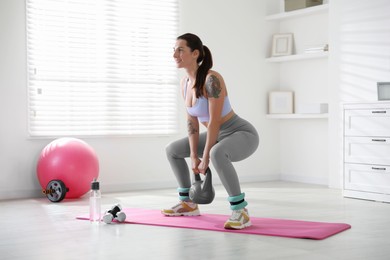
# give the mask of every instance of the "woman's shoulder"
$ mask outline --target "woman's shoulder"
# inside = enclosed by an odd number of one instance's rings
[[[184,85],[186,82],[187,80],[188,82],[188,78],[189,77],[186,76],[182,77],[180,81],[180,85]]]
[[[215,77],[222,79],[223,78],[221,74],[218,72],[214,70],[209,70],[207,74],[206,78]]]
[[[210,70],[207,75],[205,85],[205,92],[208,98],[209,97],[215,97],[213,98],[219,97],[222,92],[223,95],[221,96],[225,96],[227,92],[226,93],[226,88],[224,80],[221,74],[216,71]]]
[[[218,72],[213,70],[209,70],[209,71],[206,77],[206,87],[209,84],[218,84],[223,88],[227,87],[225,85],[225,84],[223,76]]]

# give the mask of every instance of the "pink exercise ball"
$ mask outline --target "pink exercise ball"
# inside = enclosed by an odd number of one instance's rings
[[[63,182],[68,190],[66,193],[65,198],[76,198],[80,197],[89,191],[93,180],[98,178],[99,170],[99,165],[98,158],[92,147],[82,140],[74,138],[59,138],[48,144],[42,151],[39,158],[37,166],[37,176],[43,190],[45,190],[49,182],[53,180],[59,180]]]

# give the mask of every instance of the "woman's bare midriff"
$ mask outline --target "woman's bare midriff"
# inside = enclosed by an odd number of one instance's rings
[[[221,125],[228,121],[230,119],[235,115],[235,113],[233,110],[231,111],[221,119]],[[207,129],[208,125],[208,122],[202,122],[202,123]]]

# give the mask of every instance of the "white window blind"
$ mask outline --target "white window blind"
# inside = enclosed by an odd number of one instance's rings
[[[27,40],[29,131],[31,136],[98,135],[171,134],[177,132],[177,74],[171,51],[177,34],[178,20],[178,4],[176,0],[26,0],[27,20]]]

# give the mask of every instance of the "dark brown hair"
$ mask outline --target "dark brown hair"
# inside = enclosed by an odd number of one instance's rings
[[[187,46],[192,50],[190,51],[198,50],[200,54],[197,60],[199,67],[197,71],[195,83],[194,87],[196,90],[196,97],[198,98],[203,95],[203,90],[206,78],[208,71],[212,68],[213,64],[212,56],[210,50],[204,45],[199,37],[191,33],[187,33],[177,37],[177,40],[184,40],[187,42]]]

